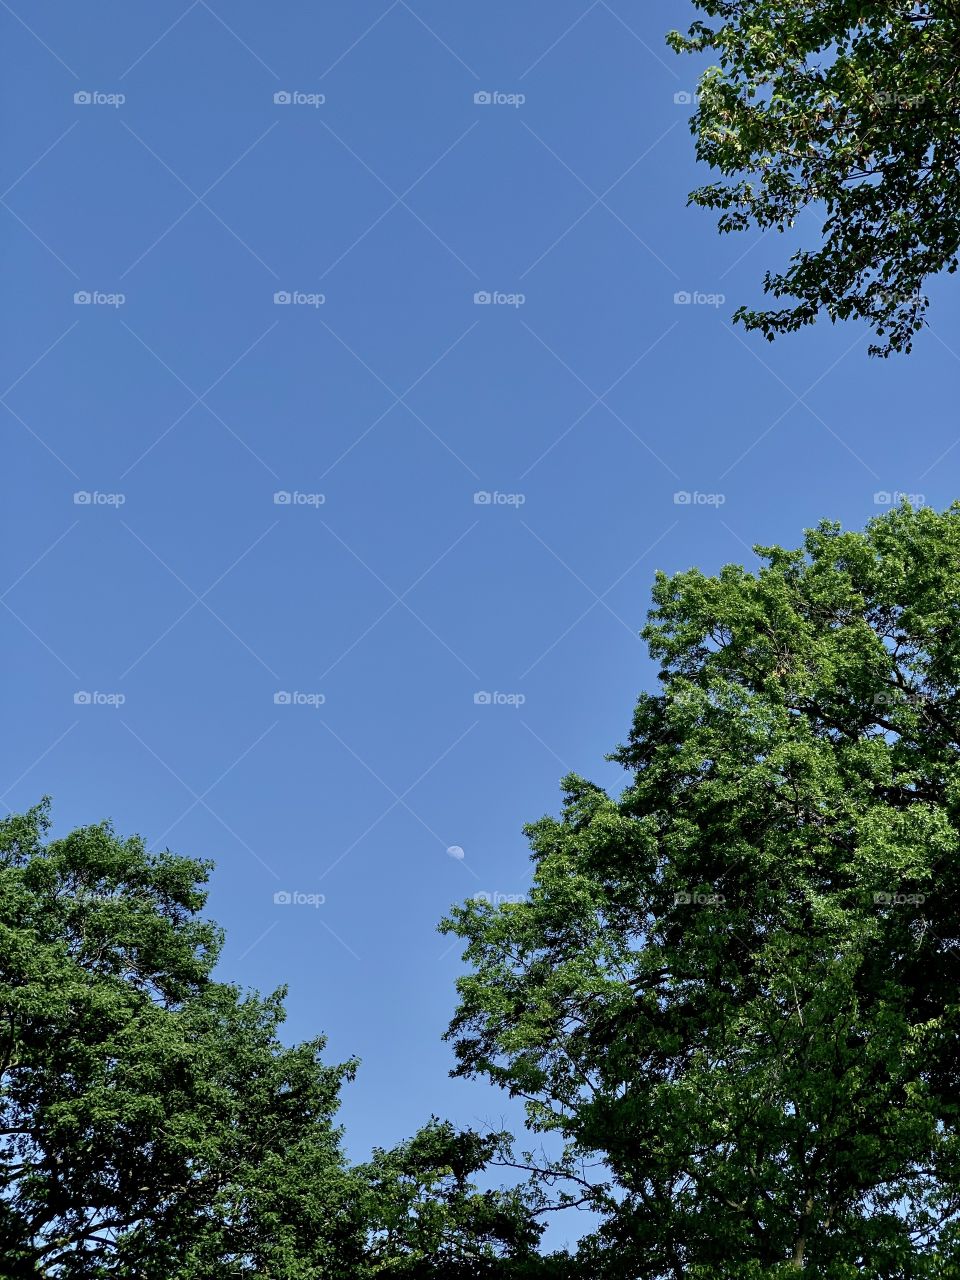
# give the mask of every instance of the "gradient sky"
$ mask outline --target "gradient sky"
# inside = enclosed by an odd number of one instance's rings
[[[654,572],[752,561],[751,544],[793,544],[823,516],[857,527],[879,510],[874,494],[901,490],[942,508],[956,496],[958,321],[955,282],[933,282],[931,324],[910,357],[869,360],[865,328],[822,326],[771,345],[731,327],[730,317],[799,241],[753,232],[720,238],[711,214],[685,206],[698,174],[687,124],[697,67],[666,50],[663,33],[690,18],[689,7],[659,0],[433,1],[119,3],[0,2],[5,58],[2,204],[4,500],[2,620],[7,650],[0,793],[14,811],[52,794],[56,833],[105,818],[161,847],[216,860],[209,910],[229,931],[221,972],[262,990],[289,982],[290,1038],[327,1032],[331,1057],[364,1060],[343,1107],[352,1155],[405,1138],[433,1112],[470,1124],[516,1122],[517,1109],[488,1085],[448,1080],[451,1053],[439,1038],[453,1009],[459,950],[434,930],[450,903],[475,893],[523,895],[530,881],[522,824],[558,807],[558,779],[569,770],[619,788],[618,771],[602,759],[627,733],[634,697],[656,677],[639,638]],[[274,894],[324,895],[324,902],[275,903]]]

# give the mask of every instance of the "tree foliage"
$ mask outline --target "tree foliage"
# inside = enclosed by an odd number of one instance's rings
[[[353,1076],[356,1063],[325,1065],[322,1037],[291,1047],[280,1041],[284,991],[263,998],[212,978],[222,939],[218,929],[200,916],[208,865],[175,855],[148,853],[139,838],[120,840],[108,824],[79,829],[63,839],[47,841],[47,806],[0,821],[0,1274],[7,1280],[361,1280],[383,1275],[489,1275],[533,1276],[539,1230],[521,1191],[477,1191],[470,1179],[505,1138],[484,1138],[434,1122],[396,1151],[378,1151],[367,1166],[346,1162],[335,1121],[341,1085]]]
[[[420,1280],[574,1280],[566,1257],[539,1255],[538,1248],[542,1229],[534,1214],[541,1198],[526,1187],[479,1190],[472,1180],[494,1164],[509,1162],[513,1143],[508,1133],[480,1135],[472,1131],[457,1131],[451,1124],[434,1119],[407,1142],[390,1151],[377,1149],[365,1171],[369,1187],[369,1205],[366,1219],[370,1237],[369,1257],[372,1275],[415,1277]]]
[[[222,935],[202,914],[208,864],[146,848],[102,823],[51,841],[46,806],[0,821],[0,1275],[9,1280],[365,1280],[390,1276],[437,1280],[775,1280],[803,1270],[824,1280],[937,1280],[960,1271],[960,502],[943,513],[901,506],[854,533],[823,522],[799,549],[759,548],[761,568],[658,575],[646,638],[660,669],[661,690],[640,696],[628,741],[614,755],[629,775],[619,798],[576,775],[566,778],[563,814],[529,826],[535,873],[530,899],[499,906],[471,900],[443,925],[465,940],[468,965],[451,1031],[460,1075],[483,1075],[526,1101],[530,1128],[544,1136],[545,1153],[514,1158],[508,1134],[461,1131],[435,1118],[408,1141],[356,1165],[346,1160],[336,1120],[340,1091],[357,1064],[326,1065],[321,1038],[290,1046],[282,1041],[283,991],[263,997],[214,978]],[[540,1253],[543,1214],[574,1205],[594,1211],[596,1224],[573,1257]],[[527,1170],[526,1184],[494,1186],[498,1167]]]
[[[307,1276],[343,1273],[358,1252],[359,1225],[334,1121],[340,1084],[352,1075],[353,1065],[327,1067],[320,1061],[321,1039],[287,1049],[277,1039],[283,992],[263,999],[211,979],[221,940],[216,928],[199,918],[206,865],[171,855],[148,855],[139,839],[119,840],[108,825],[89,827],[44,845],[48,816],[43,807],[0,824],[0,1024],[3,1028],[0,1163],[4,1191],[0,1209],[5,1274],[91,1280],[97,1277]]]
[[[856,534],[822,523],[796,551],[761,547],[759,572],[729,565],[715,578],[695,570],[657,579],[646,638],[661,667],[661,692],[640,696],[629,740],[614,756],[632,776],[619,799],[579,777],[566,778],[564,813],[529,827],[536,878],[528,901],[496,907],[468,902],[444,925],[466,940],[469,966],[452,1029],[460,1074],[482,1074],[526,1101],[531,1125],[564,1137],[568,1156],[553,1174],[576,1174],[582,1160],[603,1160],[591,1194],[603,1224],[583,1245],[581,1260],[590,1276],[734,1279],[784,1276],[802,1268],[823,1279],[942,1277],[960,1265],[960,1062],[956,1038],[960,1019],[960,503],[946,511],[895,509]]]
[[[718,62],[702,75],[698,109],[691,122],[698,156],[723,176],[693,192],[691,201],[720,212],[723,232],[755,226],[785,230],[811,205],[825,215],[819,246],[795,253],[786,271],[766,274],[765,289],[776,298],[794,299],[792,305],[764,310],[740,309],[736,318],[769,338],[808,325],[825,312],[832,320],[863,317],[881,340],[870,348],[875,355],[909,350],[927,309],[924,280],[942,270],[956,271],[960,233],[960,10],[949,0],[693,0],[708,20],[694,22],[685,36],[673,31],[668,39],[677,51],[714,54]]]

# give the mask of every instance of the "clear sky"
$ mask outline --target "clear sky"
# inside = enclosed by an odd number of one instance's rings
[[[954,281],[934,282],[931,326],[910,357],[869,360],[864,328],[823,326],[772,345],[729,326],[736,304],[758,300],[763,269],[784,263],[790,244],[775,234],[718,237],[711,214],[685,206],[698,175],[686,121],[697,68],[665,49],[664,31],[689,19],[688,7],[657,0],[519,2],[163,0],[147,3],[0,3],[4,56],[2,399],[5,467],[2,601],[6,654],[0,794],[12,810],[52,794],[57,832],[110,816],[120,831],[217,862],[209,909],[229,930],[223,973],[264,990],[288,982],[291,1038],[326,1031],[332,1056],[364,1060],[343,1109],[352,1154],[404,1138],[434,1111],[464,1123],[511,1121],[516,1109],[486,1085],[449,1081],[450,1051],[441,1041],[461,960],[434,926],[452,902],[475,893],[522,895],[530,882],[522,824],[558,807],[558,780],[569,769],[619,787],[604,754],[626,735],[634,698],[656,675],[639,639],[653,573],[748,560],[752,543],[794,544],[822,516],[857,527],[879,510],[874,493],[901,490],[943,507],[957,495],[958,308]]]

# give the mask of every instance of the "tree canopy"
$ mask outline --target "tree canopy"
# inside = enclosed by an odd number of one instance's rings
[[[854,533],[823,522],[798,550],[757,548],[763,565],[755,574],[733,564],[713,578],[695,570],[657,579],[646,639],[660,666],[661,691],[640,696],[629,740],[614,755],[631,776],[619,799],[578,776],[566,778],[563,814],[529,826],[535,874],[529,901],[496,907],[472,901],[443,926],[465,939],[470,972],[459,981],[460,1005],[450,1030],[461,1074],[484,1075],[526,1101],[531,1126],[563,1137],[567,1155],[544,1172],[591,1198],[603,1222],[580,1250],[587,1275],[662,1279],[776,1277],[804,1268],[823,1279],[944,1277],[960,1262],[959,1056],[960,890],[957,873],[960,808],[960,503],[946,511],[895,509]]]
[[[336,1122],[340,1093],[357,1063],[326,1064],[322,1037],[290,1046],[281,1039],[285,992],[260,997],[214,977],[222,935],[203,915],[208,864],[121,838],[105,823],[50,840],[47,805],[0,821],[0,1276],[14,1280],[368,1280],[385,1275],[440,1280],[773,1280],[804,1270],[824,1280],[940,1280],[960,1269],[960,501],[943,513],[901,505],[853,533],[824,521],[794,550],[759,546],[760,568],[657,575],[645,638],[660,667],[660,691],[640,695],[628,740],[612,756],[628,773],[619,797],[576,775],[565,778],[563,812],[530,825],[534,881],[528,900],[458,906],[442,927],[465,941],[467,966],[450,1032],[459,1075],[483,1076],[526,1102],[529,1127],[545,1149],[515,1157],[508,1133],[479,1134],[433,1118],[408,1141],[351,1164]],[[574,1255],[541,1253],[542,1216],[573,1205],[593,1211],[592,1226]],[[526,1182],[494,1186],[495,1169],[525,1170]]]
[[[0,1164],[4,1187],[0,1216],[6,1274],[58,1277],[142,1276],[313,1275],[336,1260],[348,1276],[350,1260],[360,1257],[357,1210],[333,1121],[340,1087],[354,1065],[324,1066],[320,1059],[322,1039],[288,1049],[275,1034],[283,1016],[281,991],[264,1000],[210,978],[222,939],[214,926],[198,918],[207,866],[175,855],[148,855],[139,839],[119,840],[108,825],[89,827],[45,845],[46,811],[43,807],[0,824],[0,1015],[3,1027]]]
[[[819,245],[796,252],[785,271],[765,274],[765,288],[774,298],[793,299],[790,305],[759,310],[741,306],[736,319],[771,339],[827,315],[832,319],[865,318],[880,340],[870,348],[875,355],[908,350],[927,313],[924,281],[941,270],[956,271],[960,225],[960,11],[948,0],[693,0],[708,20],[694,22],[685,36],[675,31],[668,38],[677,51],[715,54],[717,61],[701,78],[698,109],[691,122],[698,156],[722,176],[692,193],[692,202],[721,212],[721,230],[788,228],[809,207],[825,216]]]
[[[505,1135],[482,1137],[435,1121],[394,1151],[377,1151],[367,1165],[349,1165],[335,1121],[341,1086],[354,1075],[356,1063],[324,1064],[322,1036],[292,1047],[280,1041],[284,990],[263,998],[212,978],[222,940],[219,930],[200,916],[209,865],[170,853],[150,854],[138,838],[120,839],[108,824],[86,827],[49,842],[47,805],[0,821],[0,1274],[7,1280],[222,1280],[223,1276],[281,1280],[358,1280],[381,1275],[477,1275],[547,1275],[536,1248],[540,1232],[523,1191],[477,1190],[471,1179],[505,1143]]]

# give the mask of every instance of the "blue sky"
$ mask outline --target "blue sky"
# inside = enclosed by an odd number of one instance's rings
[[[263,6],[248,0],[24,5],[3,3],[4,100],[2,397],[6,475],[2,598],[7,674],[0,793],[11,810],[52,794],[57,832],[107,817],[158,846],[216,859],[209,909],[229,930],[223,973],[261,989],[289,982],[290,1037],[327,1032],[332,1056],[364,1059],[343,1108],[352,1153],[406,1137],[433,1111],[467,1124],[516,1118],[510,1103],[485,1085],[451,1081],[444,1031],[460,957],[434,926],[452,902],[475,893],[522,895],[530,880],[521,825],[558,806],[558,780],[569,769],[618,787],[605,755],[626,734],[634,698],[655,676],[639,638],[653,573],[751,559],[751,543],[794,544],[822,516],[857,527],[879,510],[874,494],[899,489],[942,507],[957,496],[957,306],[953,282],[933,282],[931,326],[910,358],[868,360],[864,328],[823,326],[771,346],[730,326],[736,304],[758,300],[763,269],[783,264],[792,242],[774,235],[717,236],[711,215],[685,206],[698,177],[686,121],[697,68],[666,50],[663,34],[690,13],[663,0],[554,0],[550,5],[379,0]],[[325,900],[274,902],[276,892]]]

